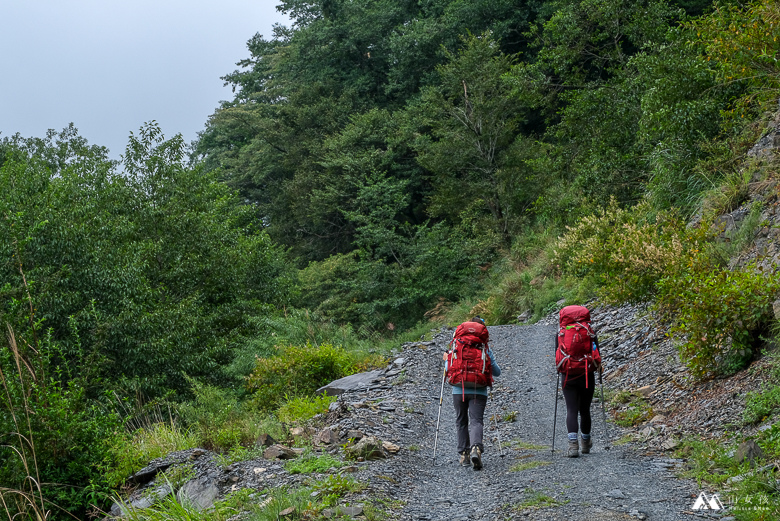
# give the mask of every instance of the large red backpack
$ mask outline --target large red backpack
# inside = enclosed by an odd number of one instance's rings
[[[557,372],[566,374],[566,377],[585,375],[586,389],[588,386],[588,374],[601,366],[601,357],[595,343],[596,336],[591,327],[591,318],[589,310],[583,306],[571,305],[560,310],[559,319],[559,328],[556,353]]]
[[[478,322],[464,322],[457,327],[451,344],[452,348],[447,358],[447,382],[451,385],[460,385],[465,391],[465,387],[492,387],[493,383],[491,361],[488,351],[489,334],[485,325]]]

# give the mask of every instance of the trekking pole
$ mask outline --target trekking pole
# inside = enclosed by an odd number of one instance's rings
[[[607,443],[604,448],[609,451],[611,442],[609,434],[607,423],[605,410],[604,393],[602,375],[603,370],[599,370],[599,380],[601,391],[601,400],[602,416],[604,425],[605,435]]]
[[[439,403],[439,407],[436,428],[434,447],[433,458],[433,465],[435,466],[436,453],[440,421],[442,407],[443,397],[443,392],[446,375],[446,363],[445,365],[445,369],[443,372]]]
[[[555,391],[555,398],[554,417],[553,428],[551,453],[554,453],[555,435],[557,419],[557,412],[558,388],[560,380],[560,373],[558,373],[557,376]]]

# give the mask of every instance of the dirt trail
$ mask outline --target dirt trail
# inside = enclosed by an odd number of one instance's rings
[[[453,413],[449,387],[445,386],[436,465],[431,464],[441,377],[441,354],[448,339],[447,332],[436,336],[437,345],[408,351],[403,356],[410,358],[404,383],[393,388],[390,395],[409,404],[422,414],[404,422],[400,441],[415,450],[405,451],[385,462],[371,465],[372,482],[383,479],[392,482],[392,494],[399,500],[398,519],[428,521],[520,519],[537,520],[622,520],[641,519],[671,521],[698,517],[690,508],[699,489],[692,481],[677,479],[673,473],[679,461],[640,456],[632,452],[630,446],[616,445],[605,451],[604,428],[598,402],[593,404],[594,444],[591,454],[575,458],[566,458],[565,404],[559,391],[555,454],[550,453],[556,379],[553,367],[552,337],[555,328],[539,324],[531,326],[490,326],[491,343],[502,370],[486,412],[484,470],[458,466]],[[488,422],[494,415],[503,418],[516,412],[515,422]],[[612,436],[618,435],[617,429],[610,424]]]

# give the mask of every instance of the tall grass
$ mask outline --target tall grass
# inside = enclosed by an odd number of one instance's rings
[[[16,458],[18,464],[23,470],[24,477],[16,486],[0,487],[0,502],[8,519],[31,519],[44,520],[49,519],[51,512],[44,497],[35,449],[35,443],[28,399],[30,388],[24,383],[28,377],[35,379],[35,374],[32,368],[21,356],[12,327],[8,326],[7,341],[16,373],[7,375],[0,363],[0,382],[3,388],[5,401],[4,406],[9,413],[15,431],[6,434],[14,441],[4,442],[0,447],[0,453],[7,457]],[[17,415],[17,411],[24,411],[21,418]],[[21,399],[21,404],[16,402]]]

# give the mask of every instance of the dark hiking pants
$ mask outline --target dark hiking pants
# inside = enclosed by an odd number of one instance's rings
[[[587,379],[588,387],[586,388],[586,378],[583,376],[575,378],[568,378],[565,383],[562,389],[566,404],[567,410],[566,424],[568,433],[577,433],[578,431],[584,434],[591,434],[591,404],[594,394],[595,388],[594,373],[590,372]]]
[[[458,441],[458,452],[470,450],[473,445],[478,445],[484,452],[483,439],[483,418],[488,396],[473,394],[457,395],[453,394],[453,400],[456,416],[456,426]]]

